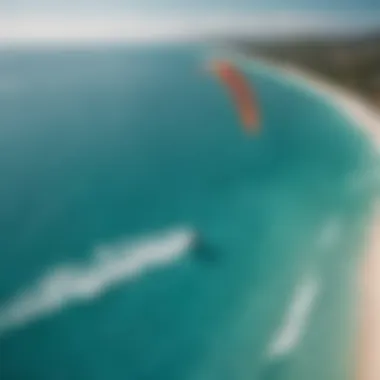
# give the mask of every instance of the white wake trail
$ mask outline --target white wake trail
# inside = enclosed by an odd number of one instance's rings
[[[41,278],[38,282],[22,292],[0,307],[0,334],[15,327],[29,323],[59,310],[73,303],[91,299],[100,295],[113,285],[130,280],[154,268],[167,265],[179,259],[186,254],[194,239],[194,235],[192,231],[185,229],[178,229],[165,232],[142,239],[134,243],[119,243],[95,249],[94,256],[91,262],[86,265],[62,265],[55,268]]]

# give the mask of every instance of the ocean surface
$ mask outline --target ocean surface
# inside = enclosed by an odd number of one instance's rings
[[[0,59],[0,380],[126,380],[253,380],[346,380],[354,364],[356,273],[374,194],[380,184],[376,175],[377,159],[365,137],[349,119],[300,83],[294,83],[245,59],[236,60],[255,90],[262,120],[261,131],[257,136],[245,134],[226,90],[207,69],[207,61],[214,52],[207,46],[170,46],[151,46],[1,50]]]

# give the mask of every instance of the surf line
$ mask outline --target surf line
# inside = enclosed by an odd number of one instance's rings
[[[279,329],[272,340],[271,340],[267,349],[267,357],[272,359],[286,356],[291,354],[297,347],[303,338],[318,296],[320,292],[320,282],[314,275],[306,275],[296,287],[291,301],[282,323]]]

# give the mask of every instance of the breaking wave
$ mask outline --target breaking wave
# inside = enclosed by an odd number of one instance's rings
[[[275,334],[274,339],[270,342],[267,353],[270,358],[282,357],[291,353],[296,349],[304,335],[317,297],[320,292],[320,283],[314,276],[308,276],[296,287],[292,300],[281,325],[279,331]]]

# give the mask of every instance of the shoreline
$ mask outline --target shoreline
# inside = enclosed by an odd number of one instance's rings
[[[307,88],[316,94],[332,103],[341,113],[345,115],[354,123],[356,127],[362,130],[367,136],[370,141],[374,143],[374,147],[380,152],[380,110],[371,105],[363,98],[349,90],[330,83],[326,79],[319,75],[306,69],[297,67],[290,64],[282,64],[272,60],[251,55],[254,61],[271,68],[280,73],[290,80]]]
[[[360,260],[358,277],[359,295],[357,303],[359,307],[357,324],[358,328],[355,339],[358,343],[355,349],[357,358],[353,380],[380,380],[380,374],[380,202],[376,201],[374,209],[374,213],[369,226],[368,239],[364,247],[363,256]],[[304,85],[317,94],[331,102],[337,110],[348,117],[358,129],[366,135],[376,151],[380,153],[380,111],[366,103],[364,99],[348,90],[341,88],[336,85],[328,83],[327,80],[305,69],[301,69],[287,64],[282,65],[269,60],[254,57],[255,60],[271,67],[288,78]]]

